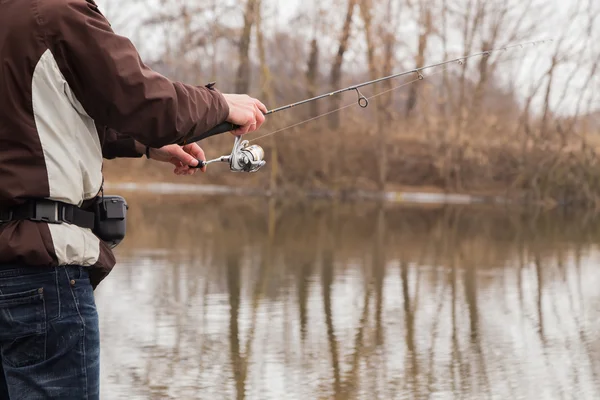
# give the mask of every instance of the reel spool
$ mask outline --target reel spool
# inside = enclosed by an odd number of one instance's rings
[[[249,142],[247,140],[238,142],[238,138],[236,138],[236,144],[233,149],[230,160],[230,169],[235,172],[244,172],[253,173],[257,171],[267,163],[264,161],[265,153],[263,148],[257,145],[253,145],[249,146]]]

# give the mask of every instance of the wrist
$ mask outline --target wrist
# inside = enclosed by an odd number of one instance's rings
[[[146,146],[145,155],[147,159],[151,159],[151,155],[150,154],[151,148],[148,146]]]

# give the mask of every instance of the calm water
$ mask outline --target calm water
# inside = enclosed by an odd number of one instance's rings
[[[148,196],[128,199],[131,206],[130,235],[117,252],[120,264],[96,292],[102,332],[103,399],[558,399],[600,399],[600,251],[600,219],[590,215],[536,214],[470,207],[409,208],[396,206],[380,209],[372,204],[274,204],[262,199]]]

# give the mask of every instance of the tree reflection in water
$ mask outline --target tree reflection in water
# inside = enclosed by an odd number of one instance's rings
[[[598,259],[599,219],[593,215],[530,214],[506,210],[472,207],[408,208],[368,204],[284,203],[275,201],[199,198],[131,198],[130,236],[118,250],[120,264],[97,291],[103,342],[103,398],[125,398],[350,399],[459,398],[598,398],[600,391],[598,376],[600,313]]]

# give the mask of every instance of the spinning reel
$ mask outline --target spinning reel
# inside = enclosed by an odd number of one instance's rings
[[[224,156],[211,160],[205,162],[200,160],[198,166],[195,168],[202,168],[210,164],[219,162],[228,163],[232,172],[242,172],[253,173],[257,171],[267,163],[264,159],[265,154],[263,148],[257,145],[249,145],[249,141],[245,140],[242,140],[241,136],[236,136],[233,148],[230,155]]]

